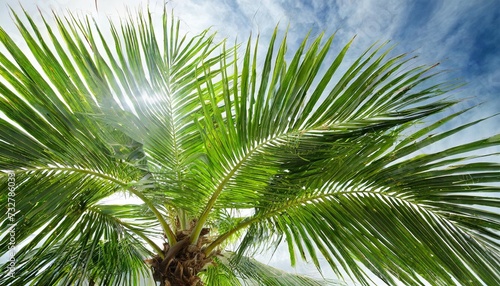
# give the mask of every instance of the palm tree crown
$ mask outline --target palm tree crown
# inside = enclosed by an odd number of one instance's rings
[[[434,285],[499,285],[499,199],[500,165],[492,157],[473,154],[500,145],[500,135],[454,146],[435,153],[422,154],[426,148],[480,122],[480,120],[451,128],[446,123],[468,110],[450,111],[456,102],[444,98],[455,84],[435,84],[433,66],[415,66],[407,55],[390,56],[391,49],[384,44],[371,46],[343,71],[339,71],[352,40],[330,59],[332,38],[305,39],[294,53],[287,51],[286,37],[275,31],[261,61],[258,40],[239,48],[216,42],[207,30],[193,37],[179,35],[179,24],[164,12],[162,25],[154,25],[151,14],[141,15],[104,30],[89,19],[55,17],[54,26],[44,19],[43,30],[28,16],[13,15],[29,51],[23,50],[0,28],[0,39],[5,50],[0,56],[0,156],[2,190],[12,190],[0,199],[2,207],[15,199],[15,215],[1,221],[2,240],[0,256],[9,254],[9,233],[15,232],[15,241],[22,244],[15,255],[16,269],[10,274],[8,262],[2,269],[0,285],[137,285],[142,277],[150,277],[161,285],[326,285],[334,282],[285,273],[248,257],[256,250],[271,249],[281,243],[287,244],[292,265],[299,259],[311,261],[320,269],[322,257],[337,275],[368,285],[373,274],[391,286],[399,281],[413,286],[427,282]],[[142,203],[110,204],[102,200],[121,193],[138,198]],[[238,239],[237,251],[225,250]],[[9,188],[13,177],[16,188]]]

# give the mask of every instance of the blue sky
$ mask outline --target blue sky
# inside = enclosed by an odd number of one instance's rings
[[[278,22],[283,31],[289,26],[290,51],[297,46],[307,32],[311,31],[313,36],[323,31],[327,34],[337,33],[334,49],[342,46],[355,35],[357,35],[351,54],[353,58],[376,41],[390,41],[396,44],[395,52],[411,52],[419,57],[417,62],[431,64],[440,62],[440,69],[447,71],[441,79],[458,79],[468,84],[453,93],[454,97],[468,98],[462,105],[469,106],[484,102],[482,106],[464,115],[456,124],[500,112],[500,33],[497,29],[500,25],[500,1],[490,0],[429,0],[411,1],[396,0],[380,1],[358,0],[329,1],[323,0],[281,0],[277,1],[265,0],[209,0],[205,1],[185,0],[169,0],[166,5],[181,19],[184,31],[194,34],[209,27],[218,32],[219,38],[227,38],[233,43],[236,39],[242,43],[250,33],[261,35],[261,42],[266,42]],[[0,0],[0,25],[14,35],[14,39],[20,39],[14,28],[6,6],[10,5],[19,11],[19,1],[30,14],[36,15],[37,7],[48,16],[51,9],[58,11],[70,11],[77,14],[98,16],[102,21],[109,17],[113,19],[125,14],[126,6],[133,10],[140,6],[148,5],[153,13],[159,15],[165,1],[103,0],[97,1],[97,12],[94,0]],[[500,117],[487,120],[477,128],[465,132],[457,141],[468,141],[494,134],[500,133]],[[271,262],[276,265],[286,265],[287,256],[278,252]],[[297,271],[311,273],[315,270],[311,267],[300,266]]]

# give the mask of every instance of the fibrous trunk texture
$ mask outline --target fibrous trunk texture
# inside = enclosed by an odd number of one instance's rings
[[[206,256],[202,249],[210,240],[206,237],[210,229],[204,228],[201,233],[199,238],[196,244],[189,244],[192,229],[180,231],[176,234],[177,243],[172,246],[164,242],[164,260],[158,255],[145,261],[151,266],[154,280],[160,283],[161,286],[202,286],[203,284],[198,274],[206,265],[212,262],[211,258]]]

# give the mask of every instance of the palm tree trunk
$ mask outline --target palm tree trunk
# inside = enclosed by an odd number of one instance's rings
[[[206,256],[202,248],[211,242],[206,236],[209,232],[209,228],[204,228],[196,244],[190,244],[190,237],[192,229],[178,232],[176,236],[177,243],[171,246],[167,243],[164,244],[164,259],[159,256],[147,260],[147,263],[151,265],[154,280],[159,282],[161,286],[202,286],[203,284],[198,274],[205,265],[212,262],[211,258]]]

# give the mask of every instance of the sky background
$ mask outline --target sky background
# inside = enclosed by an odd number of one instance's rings
[[[480,107],[472,110],[453,123],[457,124],[500,112],[500,31],[500,0],[455,0],[449,1],[429,0],[415,1],[391,0],[385,1],[351,0],[336,1],[304,0],[248,0],[204,1],[172,0],[166,2],[167,7],[174,10],[176,16],[180,18],[183,30],[193,35],[209,27],[218,33],[219,39],[227,38],[229,43],[244,42],[251,33],[260,34],[261,42],[266,43],[277,23],[282,30],[289,29],[289,51],[293,51],[310,30],[313,37],[323,31],[328,35],[336,32],[336,39],[332,48],[337,50],[356,35],[356,39],[349,55],[352,60],[376,41],[396,43],[395,52],[410,52],[419,57],[417,62],[429,64],[440,63],[440,69],[448,71],[441,78],[452,80],[457,79],[467,84],[452,94],[456,98],[467,98],[462,107],[484,103]],[[126,14],[127,9],[134,11],[148,6],[153,15],[161,15],[165,1],[101,0],[96,4],[94,0],[0,0],[0,25],[10,33],[16,41],[20,41],[7,6],[20,10],[20,3],[39,22],[38,8],[44,15],[50,15],[51,9],[61,12],[68,11],[81,15],[93,15],[103,22],[107,18],[115,19]],[[500,117],[495,117],[474,128],[463,133],[453,143],[469,141],[500,133]],[[288,256],[279,250],[271,261],[273,265],[286,266]],[[314,274],[314,267],[299,266],[295,271]],[[331,273],[326,271],[325,276],[332,278]],[[269,258],[261,257],[267,263]]]

